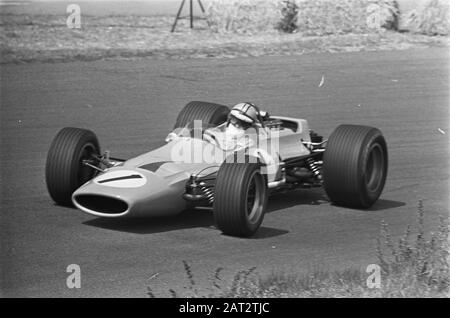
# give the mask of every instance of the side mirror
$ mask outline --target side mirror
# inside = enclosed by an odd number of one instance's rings
[[[259,113],[262,119],[262,120],[266,121],[264,120],[269,120],[270,118],[270,116],[268,112],[266,111],[260,111]]]
[[[182,137],[189,137],[190,135],[190,131],[188,128],[184,127],[182,128],[177,128],[170,132],[165,139],[165,141],[166,143],[177,140]]]
[[[172,132],[170,132],[165,139],[166,144],[167,143],[173,141],[177,139],[179,139],[179,137],[176,133]]]

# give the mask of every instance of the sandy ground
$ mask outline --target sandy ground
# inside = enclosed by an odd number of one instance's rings
[[[59,14],[66,15],[66,9],[68,5],[74,3],[80,5],[82,15],[100,16],[119,15],[143,15],[148,16],[167,15],[171,15],[175,16],[182,0],[173,0],[127,1],[88,1],[84,0],[72,1],[63,0],[53,1],[22,1],[3,1],[2,5],[0,8],[1,11],[7,13],[21,14],[40,15],[44,14],[59,15]],[[200,13],[198,6],[195,6],[195,14]],[[183,14],[188,13],[186,4]]]
[[[40,0],[36,1],[18,0],[1,0],[0,3],[2,12],[33,14],[64,14],[68,4],[76,3],[80,5],[84,14],[99,16],[123,14],[143,15],[147,16],[158,15],[175,15],[181,3],[181,0],[143,0],[139,1],[117,0],[82,0],[72,1],[62,0],[44,1]],[[406,12],[416,7],[427,0],[399,0],[400,9]],[[194,14],[200,14],[199,6],[195,0],[194,5]],[[188,5],[186,4],[184,8],[183,15],[187,14]],[[206,7],[208,0],[201,0]]]
[[[238,34],[231,32],[213,32],[214,27],[209,27],[204,19],[196,21],[194,30],[189,29],[188,20],[180,21],[175,33],[170,33],[179,1],[80,1],[81,13],[81,29],[69,29],[66,24],[67,17],[66,8],[69,2],[65,1],[10,1],[0,7],[0,39],[1,63],[89,61],[104,59],[125,59],[148,58],[158,59],[215,58],[243,57],[250,56],[301,55],[307,53],[371,51],[376,50],[398,50],[450,46],[450,38],[441,36],[428,36],[404,32],[387,32],[383,29],[377,31],[362,28],[357,22],[353,33],[337,34],[329,34],[322,28],[315,30],[304,30],[294,34],[281,33],[270,27],[265,30],[263,25],[254,28],[239,29]]]

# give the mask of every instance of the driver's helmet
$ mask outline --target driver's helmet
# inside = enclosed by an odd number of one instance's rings
[[[246,130],[258,121],[258,116],[259,112],[256,106],[251,103],[246,102],[244,103],[239,103],[235,105],[232,109],[229,114],[228,122],[234,126]]]

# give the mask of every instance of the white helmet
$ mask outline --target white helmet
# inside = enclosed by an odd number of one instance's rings
[[[258,118],[259,112],[256,106],[251,103],[245,102],[243,103],[239,103],[234,106],[230,112],[229,115],[249,124],[253,124],[257,122]]]

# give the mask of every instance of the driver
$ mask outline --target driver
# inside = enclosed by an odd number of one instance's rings
[[[235,136],[240,137],[244,135],[246,130],[253,126],[258,120],[258,111],[255,105],[251,103],[238,103],[233,107],[228,116],[228,120],[226,130],[226,134],[230,136]]]
[[[224,130],[220,133],[214,134],[213,138],[223,150],[230,151],[251,146],[253,142],[250,136],[249,129],[256,127],[255,125],[258,121],[259,112],[256,106],[251,103],[246,102],[236,104],[229,113],[227,122]],[[210,137],[207,133],[206,137]]]

